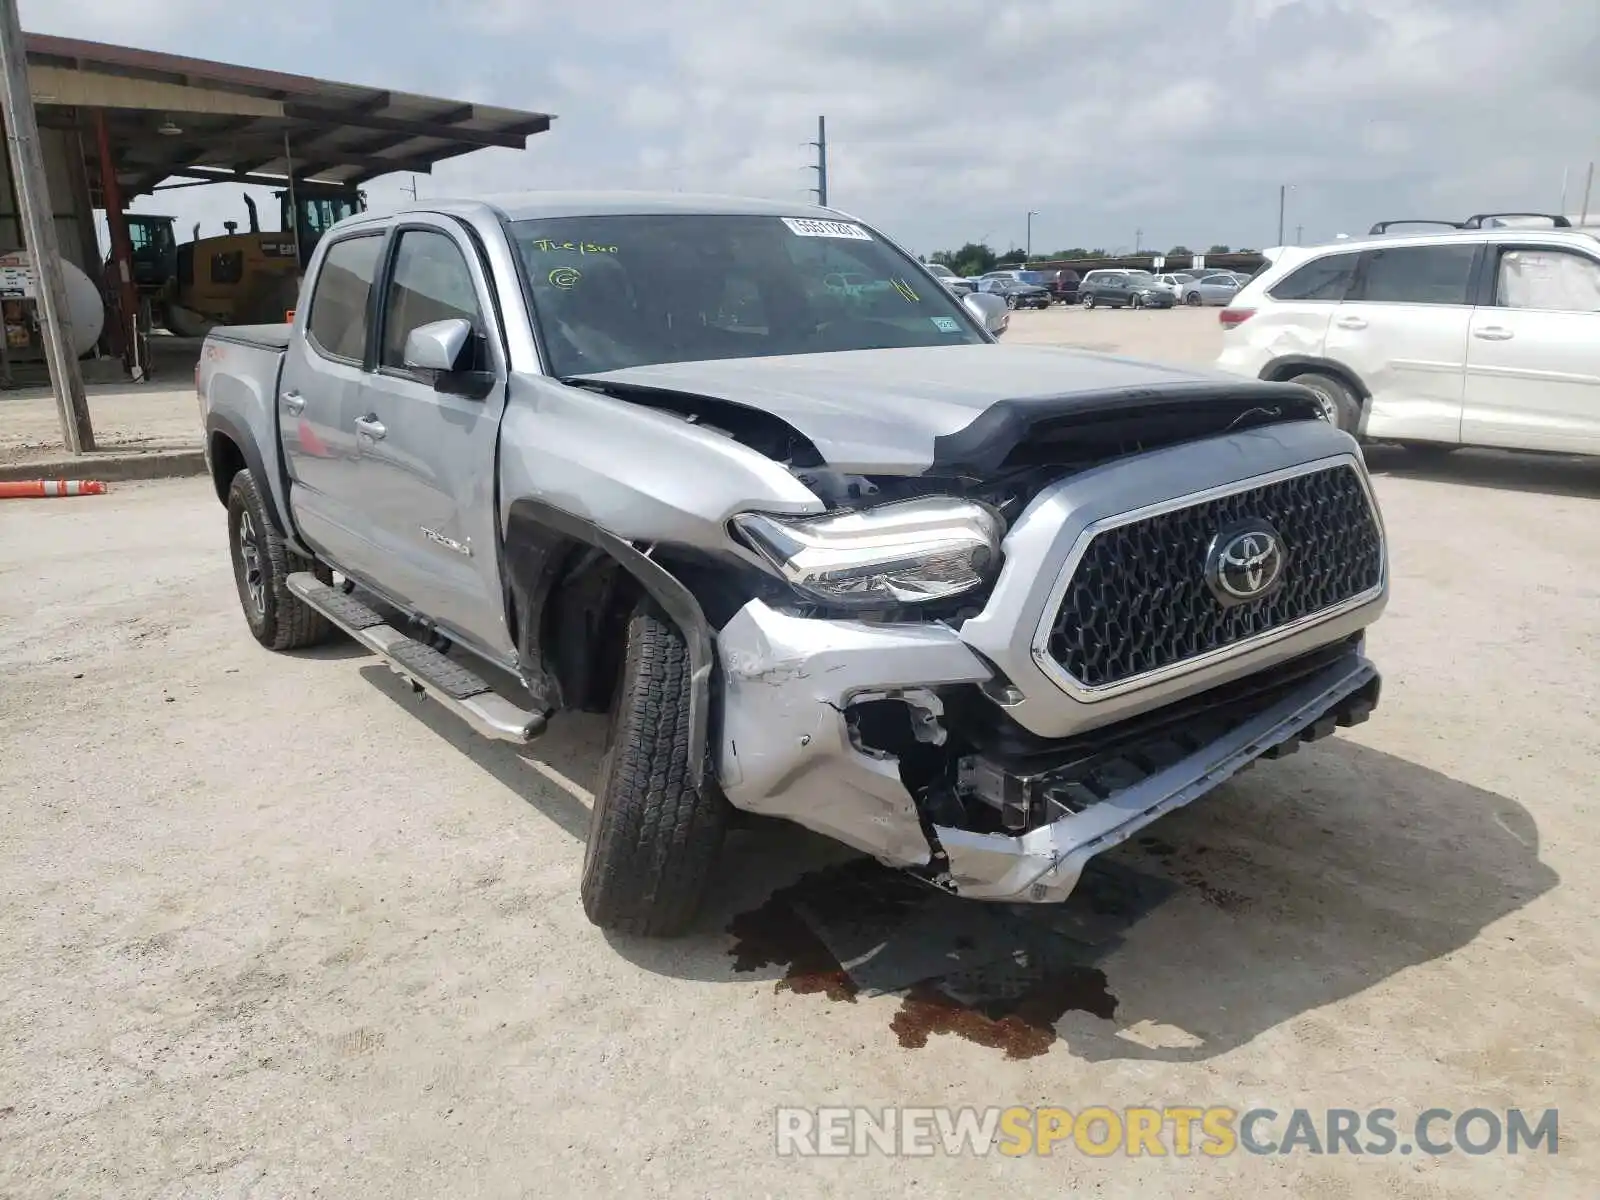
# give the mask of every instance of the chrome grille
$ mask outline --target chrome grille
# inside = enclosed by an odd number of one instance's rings
[[[1353,467],[1342,463],[1118,525],[1095,534],[1078,560],[1047,637],[1047,653],[1074,681],[1089,689],[1109,687],[1251,639],[1341,605],[1377,588],[1382,581],[1383,551],[1379,526],[1362,481]],[[1261,599],[1225,608],[1206,583],[1206,556],[1213,540],[1223,528],[1251,519],[1268,521],[1279,533],[1288,557],[1281,588]]]

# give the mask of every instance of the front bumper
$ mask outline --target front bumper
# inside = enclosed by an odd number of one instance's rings
[[[723,628],[718,639],[724,689],[718,771],[726,797],[738,808],[794,821],[895,866],[911,868],[962,896],[995,901],[1053,902],[1071,893],[1087,860],[1175,808],[1191,803],[1255,760],[1365,718],[1377,701],[1378,674],[1357,646],[1282,690],[1197,748],[1147,773],[1135,772],[1097,801],[1016,837],[925,823],[902,779],[898,759],[864,745],[851,726],[851,706],[875,699],[902,700],[914,715],[918,740],[941,744],[946,735],[939,689],[988,681],[991,669],[948,626],[885,625],[792,617],[752,600]]]

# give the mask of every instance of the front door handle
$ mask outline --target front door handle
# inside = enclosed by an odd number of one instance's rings
[[[1339,317],[1335,323],[1338,327],[1353,330],[1359,330],[1367,327],[1367,322],[1362,318],[1355,316]]]
[[[286,410],[292,415],[298,415],[303,412],[306,404],[305,398],[297,390],[283,393],[282,402]]]
[[[386,435],[386,428],[373,414],[356,419],[355,425],[358,435],[364,435],[375,441],[383,439]]]
[[[1473,330],[1473,336],[1483,340],[1497,341],[1510,340],[1514,335],[1512,330],[1499,326],[1484,326]]]

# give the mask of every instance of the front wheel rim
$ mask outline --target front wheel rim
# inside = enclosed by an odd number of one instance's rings
[[[265,616],[265,582],[262,567],[262,557],[258,535],[250,513],[248,509],[241,511],[238,532],[241,567],[244,585],[255,613],[259,616]]]
[[[1333,397],[1320,389],[1312,388],[1311,390],[1316,398],[1322,419],[1334,426],[1338,426],[1338,409]]]

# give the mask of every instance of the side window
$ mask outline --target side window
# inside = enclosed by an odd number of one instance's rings
[[[1552,249],[1519,249],[1505,251],[1500,256],[1496,287],[1495,304],[1500,307],[1560,311],[1600,312],[1600,262],[1580,254]]]
[[[1386,248],[1369,251],[1364,271],[1364,289],[1358,298],[1370,302],[1388,302],[1457,305],[1469,304],[1468,287],[1477,246],[1470,244]]]
[[[1278,301],[1340,301],[1344,299],[1353,279],[1359,256],[1356,252],[1324,256],[1304,264],[1267,291],[1270,296]]]
[[[368,302],[383,241],[379,234],[344,239],[330,245],[318,275],[312,297],[308,322],[308,338],[316,350],[325,355],[360,363],[365,357]]]
[[[472,276],[461,250],[449,236],[433,231],[412,229],[401,233],[386,298],[380,367],[404,368],[404,346],[411,330],[436,321],[459,318],[469,320],[477,334],[483,334],[481,312]]]

